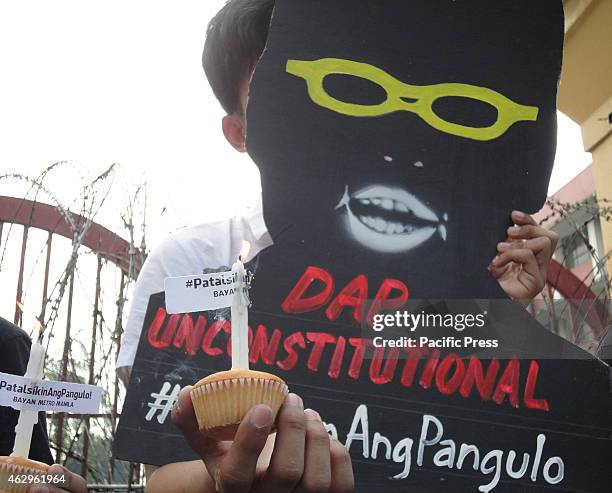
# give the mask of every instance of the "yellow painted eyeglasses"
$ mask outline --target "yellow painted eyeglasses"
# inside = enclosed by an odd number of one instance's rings
[[[380,116],[399,111],[406,111],[414,113],[435,129],[453,135],[480,141],[487,141],[499,138],[514,124],[523,121],[536,121],[539,113],[538,107],[522,105],[489,88],[459,83],[445,83],[421,86],[411,85],[400,81],[381,69],[369,64],[334,58],[326,58],[312,61],[288,60],[285,68],[288,73],[302,78],[306,81],[309,95],[312,101],[318,105],[341,114],[358,117],[369,117]],[[470,127],[444,120],[435,113],[432,107],[436,100],[449,97],[465,98],[477,100],[493,106],[497,111],[497,120],[489,127]],[[387,94],[386,100],[379,104],[366,105],[344,102],[329,95],[323,87],[324,78],[332,74],[348,75],[366,79],[382,87]]]

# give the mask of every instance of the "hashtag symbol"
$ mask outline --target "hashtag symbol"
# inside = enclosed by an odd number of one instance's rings
[[[149,410],[145,418],[147,421],[151,421],[158,412],[157,421],[163,425],[176,401],[180,392],[180,386],[176,384],[170,393],[171,384],[165,381],[159,393],[154,392],[150,394],[151,398],[155,401],[147,403]]]
[[[193,284],[193,281],[190,279],[189,278],[186,282],[186,288],[191,288]]]

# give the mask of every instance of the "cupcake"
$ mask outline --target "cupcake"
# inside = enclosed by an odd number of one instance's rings
[[[278,377],[268,373],[243,369],[237,369],[215,373],[206,377],[198,382],[191,391],[191,396],[200,430],[210,436],[220,440],[232,440],[241,421],[251,408],[257,405],[262,404],[269,406],[275,417],[288,392],[288,388],[284,381]]]
[[[12,475],[14,480],[16,475],[20,476],[27,475],[45,475],[48,471],[49,465],[22,457],[6,456],[0,456],[0,493],[24,493],[28,491],[33,482],[19,482],[9,481]],[[27,478],[19,477],[25,481],[28,481]]]

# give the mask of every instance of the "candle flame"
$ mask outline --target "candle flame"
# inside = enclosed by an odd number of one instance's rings
[[[42,341],[45,328],[44,324],[41,322],[39,317],[35,317],[34,332],[38,334],[38,341],[40,342]]]
[[[240,251],[239,258],[241,261],[245,259],[246,259],[250,250],[251,246],[249,242],[245,240],[243,240],[242,245],[242,247]]]

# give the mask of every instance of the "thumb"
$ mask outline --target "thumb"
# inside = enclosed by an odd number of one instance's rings
[[[265,405],[257,405],[250,410],[240,424],[233,442],[227,453],[219,462],[219,456],[205,458],[205,462],[208,469],[212,474],[221,491],[231,493],[247,493],[251,490],[256,474],[258,459],[266,443],[273,424],[274,416],[271,408]]]

